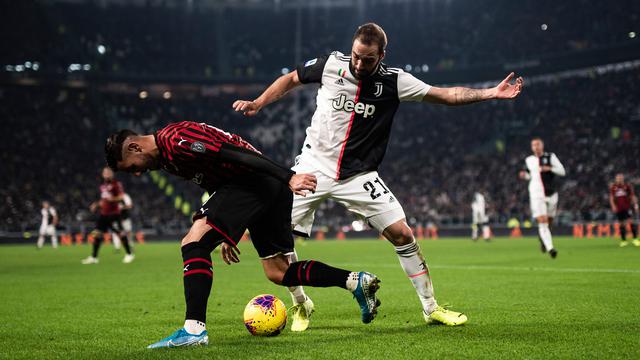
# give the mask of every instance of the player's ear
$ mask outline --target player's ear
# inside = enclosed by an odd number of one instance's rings
[[[127,146],[127,151],[132,152],[142,152],[142,147],[138,144],[134,142],[130,142]]]
[[[386,54],[386,50],[383,50],[380,56],[380,60],[378,61],[381,61],[385,58]]]

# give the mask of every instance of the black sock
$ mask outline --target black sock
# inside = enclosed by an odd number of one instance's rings
[[[314,260],[308,260],[291,263],[283,278],[282,285],[291,287],[300,285],[316,287],[340,287],[346,289],[346,281],[351,272],[346,270],[336,268]]]
[[[125,250],[126,254],[131,255],[132,252],[130,246],[129,242],[128,237],[127,235],[122,235],[121,238],[121,242]]]
[[[94,238],[92,253],[92,257],[97,258],[100,247],[103,239],[103,235],[102,234],[100,235],[96,235]]]
[[[625,224],[623,222],[620,227],[620,233],[622,241],[626,241],[626,237],[627,229]]]
[[[206,322],[206,312],[208,299],[212,285],[212,274],[211,250],[199,242],[193,242],[186,245],[181,248],[183,260],[184,290],[186,305],[186,315],[185,319]]]
[[[637,237],[637,228],[636,224],[632,223],[631,226],[631,231],[633,235],[633,238],[636,239]]]

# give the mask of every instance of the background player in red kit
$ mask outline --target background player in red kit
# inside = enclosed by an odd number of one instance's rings
[[[342,287],[352,292],[360,305],[363,323],[371,322],[375,316],[379,303],[375,295],[379,281],[375,275],[364,272],[351,272],[314,261],[289,262],[288,255],[293,252],[293,238],[291,230],[291,211],[294,193],[304,196],[307,191],[316,191],[316,177],[308,174],[297,174],[261,155],[255,148],[238,136],[206,124],[186,121],[169,125],[151,135],[139,135],[129,130],[123,130],[109,138],[105,147],[107,162],[111,168],[139,175],[144,171],[161,168],[170,173],[193,181],[212,195],[194,215],[194,222],[188,234],[182,239],[183,273],[186,307],[185,325],[170,336],[148,347],[155,348],[208,344],[208,334],[205,327],[207,303],[212,284],[212,271],[211,252],[222,243],[228,245],[222,249],[223,260],[228,264],[239,261],[237,243],[248,227],[253,244],[261,259],[265,275],[274,283],[286,286]]]
[[[122,184],[114,178],[113,171],[108,167],[104,167],[101,174],[103,181],[100,185],[100,200],[91,204],[91,212],[99,211],[99,216],[97,222],[96,227],[92,232],[94,239],[92,254],[88,257],[82,260],[82,264],[98,264],[98,253],[106,232],[110,230],[119,235],[122,240],[122,244],[126,252],[123,263],[131,263],[134,259],[126,234],[123,230],[120,216],[121,212],[119,204],[122,200],[124,192]]]
[[[633,220],[633,214],[638,212],[638,202],[634,192],[633,186],[629,183],[625,183],[624,175],[620,173],[616,175],[614,183],[610,187],[609,195],[611,210],[615,214],[620,225],[620,229],[621,239],[620,246],[623,247],[628,245],[627,238],[627,225],[631,227],[631,231],[633,236],[633,244],[636,246],[640,246],[640,241],[637,235],[637,227]]]

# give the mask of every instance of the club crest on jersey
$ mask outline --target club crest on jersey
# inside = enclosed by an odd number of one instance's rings
[[[197,142],[193,142],[190,147],[192,151],[201,153],[205,153],[206,149],[203,143],[196,141]]]
[[[377,98],[378,97],[382,94],[383,88],[383,84],[380,82],[375,82],[375,90],[374,94]]]
[[[375,112],[375,105],[367,104],[360,102],[355,102],[352,100],[347,100],[347,96],[345,94],[341,94],[340,96],[333,100],[332,105],[334,109],[339,110],[343,110],[347,112],[354,112],[357,114],[361,114],[365,118],[372,116]]]

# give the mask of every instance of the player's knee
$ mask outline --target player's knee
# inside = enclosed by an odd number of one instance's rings
[[[393,243],[396,246],[400,246],[409,244],[413,242],[414,240],[412,229],[404,223],[398,226],[394,226],[384,233],[389,241]]]
[[[181,244],[183,246],[190,243],[200,241],[206,233],[210,231],[211,227],[206,223],[206,218],[202,218],[195,221],[186,236],[182,239]]]

